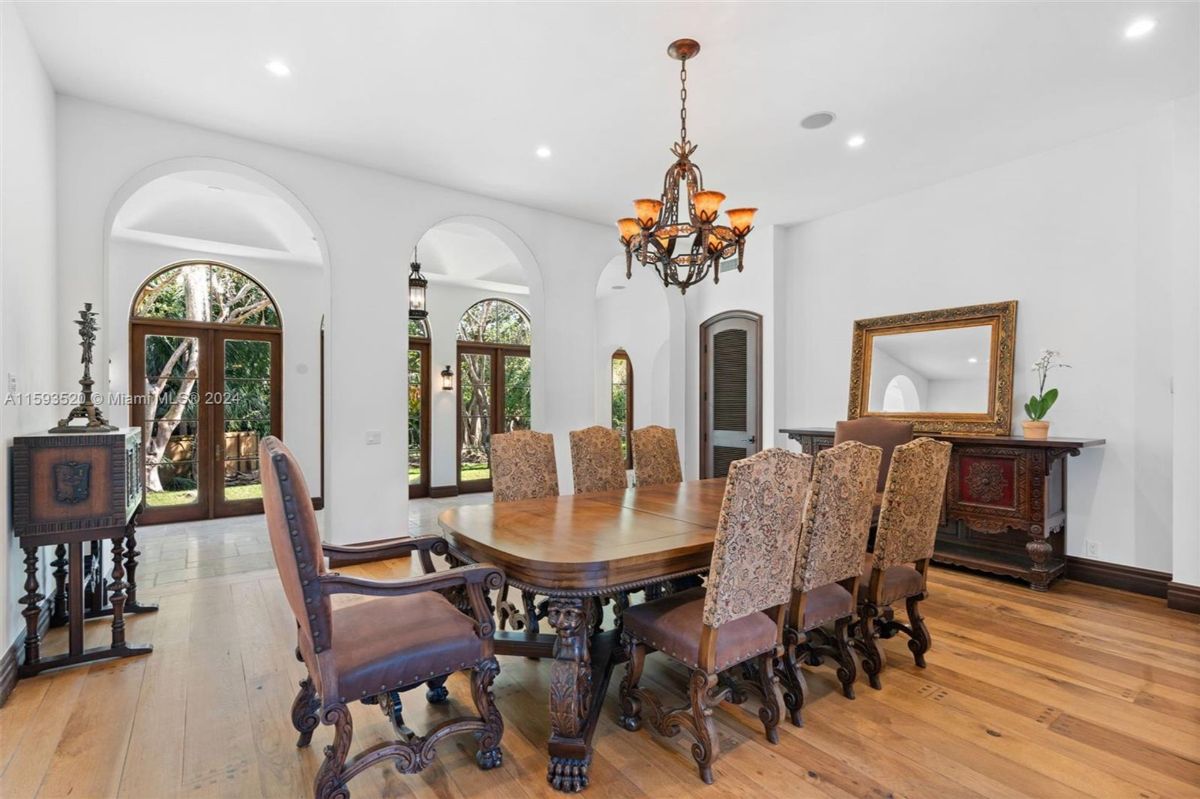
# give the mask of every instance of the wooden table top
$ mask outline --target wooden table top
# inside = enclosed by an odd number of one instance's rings
[[[724,478],[601,493],[458,507],[440,513],[439,524],[451,546],[474,561],[492,563],[503,568],[512,580],[540,588],[590,592],[709,567],[714,536],[724,492]]]

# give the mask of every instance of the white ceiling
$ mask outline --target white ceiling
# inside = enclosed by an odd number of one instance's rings
[[[528,281],[523,268],[510,248],[494,233],[471,223],[450,221],[440,223],[427,231],[418,242],[418,257],[423,272],[434,284],[441,282],[520,294],[528,294]]]
[[[690,67],[689,128],[708,186],[728,193],[729,203],[758,206],[767,222],[791,222],[827,214],[1143,119],[1157,104],[1198,91],[1200,23],[1195,2],[986,2],[412,4],[390,3],[161,3],[23,2],[20,11],[56,88],[66,93],[604,223],[629,214],[631,198],[657,195],[678,127],[677,63],[665,57],[666,44],[681,35],[698,38],[704,49]],[[1125,40],[1123,28],[1139,14],[1158,18],[1158,28],[1142,40]],[[802,131],[799,119],[821,109],[837,112],[838,121],[821,131]],[[271,59],[284,59],[293,75],[280,80],[262,68]],[[847,149],[847,136],[860,132],[868,138],[862,150]],[[534,157],[539,145],[552,147],[551,159]]]

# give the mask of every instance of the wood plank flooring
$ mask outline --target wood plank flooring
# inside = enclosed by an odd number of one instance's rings
[[[964,572],[934,568],[926,616],[935,642],[925,670],[915,668],[901,637],[884,642],[888,660],[882,692],[860,680],[854,702],[841,697],[831,668],[807,669],[812,693],[803,730],[783,723],[779,746],[764,741],[754,700],[717,711],[722,755],[715,764],[716,785],[706,787],[697,778],[685,739],[626,732],[616,724],[619,666],[600,721],[589,795],[609,797],[675,796],[844,797],[1200,797],[1200,616],[1165,609],[1163,601],[1077,583],[1060,582],[1047,594]],[[142,599],[161,602],[159,614],[129,618],[127,637],[156,645],[152,656],[84,667],[21,681],[0,714],[0,797],[38,797],[165,799],[172,797],[308,797],[330,731],[319,727],[310,749],[297,749],[288,711],[303,669],[293,658],[294,626],[272,567],[261,517],[147,529],[140,535],[147,565],[140,578]],[[470,736],[444,741],[434,766],[419,776],[403,776],[387,765],[371,769],[349,784],[354,797],[554,797],[545,780],[549,663],[506,657],[495,690],[506,724],[503,767],[487,773],[477,770]],[[407,721],[418,730],[470,706],[468,684],[462,675],[451,678],[449,706],[428,707],[420,690],[405,695]],[[650,656],[646,681],[662,694],[684,700],[686,673],[662,656]],[[390,728],[377,707],[354,705],[355,751],[390,736]],[[344,570],[384,579],[406,575],[417,566],[405,559]],[[108,628],[97,621],[88,626],[89,642],[103,640]],[[54,630],[43,651],[65,647],[64,630]]]

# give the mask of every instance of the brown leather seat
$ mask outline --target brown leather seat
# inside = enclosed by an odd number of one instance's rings
[[[332,614],[334,663],[339,675],[339,690],[347,700],[376,695],[397,686],[416,685],[439,675],[469,669],[483,657],[483,640],[476,634],[474,622],[439,594],[427,593],[378,598],[335,609]]]
[[[855,609],[855,599],[851,593],[839,583],[830,583],[808,591],[802,625],[804,631],[808,631],[853,614]]]
[[[885,488],[886,481],[895,447],[913,441],[913,423],[903,422],[873,417],[863,417],[853,420],[836,422],[834,441],[835,445],[848,441],[857,441],[878,447],[882,450],[877,487],[881,495]]]
[[[881,598],[882,603],[889,603],[922,593],[924,587],[924,581],[921,574],[913,566],[906,564],[897,564],[883,571]],[[874,557],[870,552],[864,556],[862,578],[859,587],[859,601],[867,601],[871,576],[874,564]]]
[[[706,589],[699,587],[631,607],[622,616],[624,629],[651,647],[676,659],[692,668],[699,668],[700,637],[703,629],[703,608]],[[716,659],[716,670],[720,671],[773,649],[777,639],[776,625],[766,613],[759,611],[723,625],[717,642]]]

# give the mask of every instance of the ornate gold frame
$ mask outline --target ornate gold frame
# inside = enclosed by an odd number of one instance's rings
[[[858,320],[854,322],[848,413],[848,419],[872,416],[913,422],[915,431],[975,435],[1010,435],[1012,419],[1013,370],[1015,341],[1017,300],[1004,302],[935,310]],[[989,410],[985,413],[885,413],[868,411],[869,381],[873,340],[876,336],[905,331],[951,329],[973,326],[990,323],[992,330],[989,388]]]

